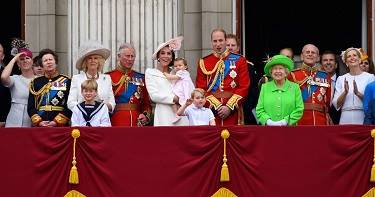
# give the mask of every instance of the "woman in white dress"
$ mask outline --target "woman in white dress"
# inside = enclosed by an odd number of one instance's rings
[[[181,46],[182,37],[177,37],[164,43],[160,44],[156,51],[155,51],[153,55],[153,59],[158,61],[156,68],[149,68],[146,70],[145,77],[146,87],[148,92],[151,99],[155,104],[154,117],[154,126],[178,126],[189,125],[188,119],[186,117],[182,117],[179,121],[175,122],[174,121],[176,115],[172,109],[173,104],[178,103],[179,99],[172,91],[172,83],[167,79],[163,73],[169,73],[170,71],[169,67],[173,65],[173,61],[175,57],[174,50],[178,50]]]
[[[107,74],[101,73],[103,67],[106,60],[110,55],[110,50],[106,48],[99,43],[95,41],[87,41],[81,46],[78,59],[76,62],[76,68],[80,71],[84,71],[79,74],[74,75],[72,78],[70,91],[67,103],[68,108],[71,110],[77,105],[85,100],[81,94],[81,84],[88,79],[95,79],[98,85],[97,96],[96,100],[100,101],[106,104],[111,113],[115,107],[115,102],[114,95],[112,89],[112,84],[111,77]]]
[[[5,127],[31,127],[31,120],[27,112],[27,106],[29,94],[29,86],[31,81],[34,77],[32,66],[33,62],[32,57],[32,53],[29,49],[25,48],[19,48],[18,52],[4,69],[1,75],[1,81],[3,85],[10,88],[11,96],[11,106],[10,111],[7,117]],[[14,75],[10,76],[14,65],[16,62],[21,72],[21,75]]]
[[[365,88],[368,84],[375,80],[374,75],[365,72],[360,69],[361,58],[361,54],[359,49],[355,48],[349,48],[342,53],[342,58],[343,62],[347,65],[349,69],[349,73],[338,77],[336,84],[334,97],[332,102],[337,110],[341,109],[342,113],[341,115],[339,124],[363,124],[364,119],[363,102],[363,96]]]

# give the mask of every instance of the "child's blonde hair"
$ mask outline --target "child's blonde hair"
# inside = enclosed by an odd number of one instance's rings
[[[97,80],[87,79],[89,80],[84,80],[86,81],[82,82],[81,86],[81,90],[92,90],[97,91],[98,85],[96,81]]]
[[[186,70],[188,70],[188,67],[187,60],[181,57],[177,57],[174,61],[175,62],[179,61],[183,61],[183,63],[186,67]]]
[[[205,97],[205,90],[204,90],[201,88],[195,88],[192,92],[191,94],[191,98],[194,98],[197,93],[198,93]]]

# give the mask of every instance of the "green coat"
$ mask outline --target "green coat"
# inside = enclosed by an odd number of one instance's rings
[[[288,125],[296,125],[297,121],[302,117],[304,109],[304,105],[299,86],[296,83],[290,82],[287,78],[282,88],[277,87],[274,81],[266,82],[268,83],[263,84],[261,89],[260,94],[256,108],[256,112],[257,118],[262,125],[265,125],[268,119],[270,119],[274,121],[278,121],[284,119],[288,122]]]

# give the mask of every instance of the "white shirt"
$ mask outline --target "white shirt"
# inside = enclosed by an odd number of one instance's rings
[[[209,125],[210,121],[215,119],[215,118],[212,111],[208,108],[204,107],[198,108],[193,104],[191,104],[185,109],[184,114],[185,115],[188,117],[189,121],[189,125]]]

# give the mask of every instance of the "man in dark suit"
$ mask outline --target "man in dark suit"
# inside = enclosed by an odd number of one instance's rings
[[[7,115],[10,109],[11,99],[9,88],[5,87],[0,83],[0,127],[4,127]],[[4,61],[3,63],[5,55],[4,54],[4,49],[2,45],[0,43],[0,76],[5,66]]]

